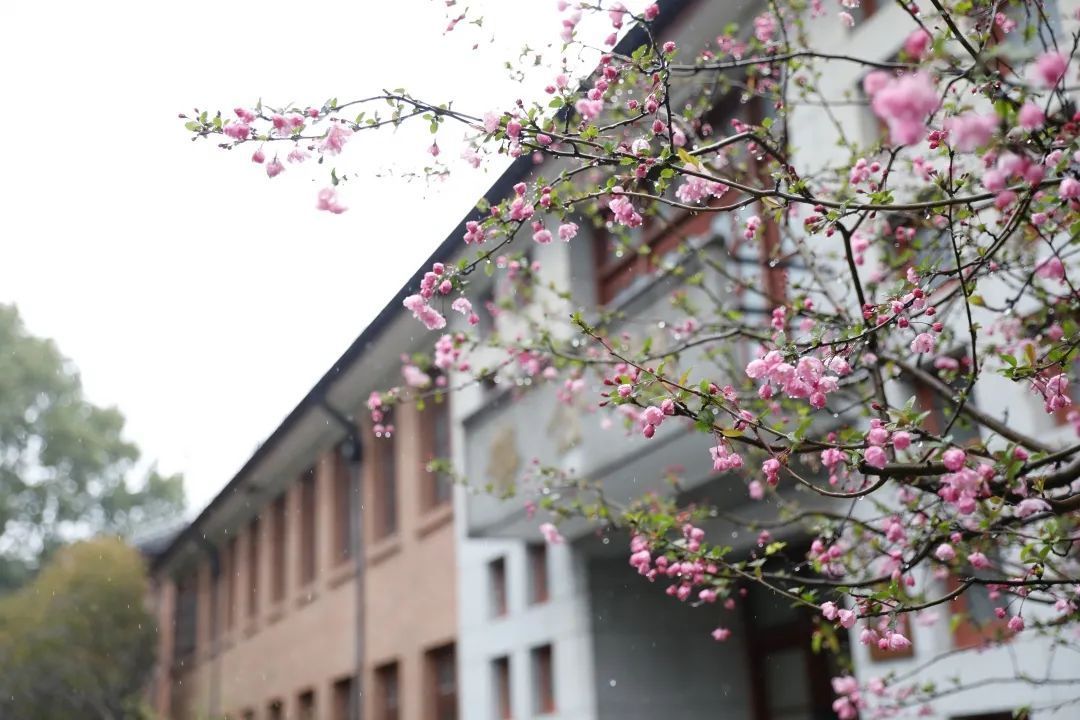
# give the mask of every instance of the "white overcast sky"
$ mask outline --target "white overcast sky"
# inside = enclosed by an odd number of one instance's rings
[[[189,140],[176,114],[194,107],[229,110],[237,104],[318,103],[400,86],[433,100],[452,99],[465,111],[503,108],[523,90],[507,81],[503,64],[528,40],[535,46],[558,38],[559,22],[554,0],[479,3],[487,21],[482,31],[464,25],[444,36],[445,10],[442,0],[310,0],[305,3],[243,0],[214,4],[65,0],[58,2],[5,2],[0,9],[0,127],[4,140],[0,164],[0,302],[16,302],[31,332],[53,338],[80,369],[91,400],[119,407],[128,419],[127,434],[164,471],[185,473],[192,512],[212,498],[468,210],[505,165],[493,164],[486,172],[466,169],[438,188],[371,177],[391,159],[412,170],[423,167],[430,135],[404,132],[356,136],[339,166],[370,170],[362,184],[353,183],[341,193],[350,210],[339,217],[314,211],[314,199],[326,176],[314,167],[291,168],[271,182],[249,159],[251,146],[230,154]],[[456,158],[462,147],[444,143],[444,157]]]

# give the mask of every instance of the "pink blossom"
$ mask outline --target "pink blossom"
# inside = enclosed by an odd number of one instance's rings
[[[1028,101],[1021,108],[1018,113],[1018,122],[1023,129],[1031,131],[1038,129],[1045,123],[1045,115],[1043,111],[1039,106],[1032,102]]]
[[[1033,514],[1050,511],[1051,507],[1048,502],[1040,498],[1027,498],[1020,501],[1016,508],[1015,513],[1017,517],[1024,518]]]
[[[335,155],[340,153],[349,137],[353,134],[353,130],[349,128],[342,123],[338,122],[332,124],[325,137],[320,145],[320,151],[327,154]]]
[[[974,569],[984,569],[989,567],[990,563],[986,555],[977,551],[968,554],[968,561]]]
[[[955,551],[951,545],[943,543],[936,548],[934,554],[937,559],[942,562],[949,562],[953,560],[956,555]]]
[[[910,346],[912,352],[920,354],[933,353],[935,346],[935,340],[932,334],[926,333],[919,333],[912,342]]]
[[[916,143],[924,137],[926,132],[926,116],[938,108],[939,100],[934,84],[930,76],[922,71],[892,79],[873,95],[872,108],[875,114],[889,125],[891,143],[905,145]]]
[[[251,158],[252,163],[260,164],[265,161],[265,154],[262,147],[258,147]]]
[[[942,459],[943,463],[948,470],[952,472],[957,472],[963,468],[966,460],[966,455],[965,451],[957,448],[950,448],[943,453]]]
[[[495,132],[499,129],[501,122],[501,114],[489,111],[485,114],[483,120],[483,128],[488,135]]]
[[[322,210],[337,214],[344,212],[347,208],[339,203],[336,191],[332,188],[325,188],[319,191],[316,206],[318,210]]]
[[[772,13],[766,12],[755,17],[753,22],[755,37],[762,43],[769,43],[772,39],[777,30],[778,24],[776,19]]]
[[[911,641],[900,633],[894,632],[888,636],[888,648],[895,651],[898,650],[903,650],[911,646]]]
[[[575,109],[581,116],[584,121],[588,122],[599,116],[603,108],[603,102],[599,99],[594,100],[586,98],[582,98],[575,102]]]
[[[764,496],[764,488],[760,481],[754,480],[748,484],[748,489],[749,497],[753,500],[761,500]]]
[[[451,305],[451,309],[465,316],[472,314],[472,307],[471,303],[467,298],[462,296],[455,299]]]
[[[229,137],[239,141],[247,139],[251,132],[250,126],[244,122],[229,123],[224,126],[222,132]]]
[[[909,433],[905,431],[897,431],[892,436],[893,447],[897,450],[903,451],[911,445],[911,438]]]
[[[542,227],[533,233],[532,239],[537,243],[543,245],[550,244],[552,241],[552,233],[545,228]]]
[[[1025,623],[1022,616],[1018,615],[1010,618],[1007,624],[1008,628],[1011,632],[1018,633],[1024,630],[1025,626]]]
[[[414,294],[406,298],[403,302],[404,307],[412,312],[414,316],[419,320],[430,330],[438,330],[446,327],[446,320],[442,315],[428,304],[426,299],[421,294]]]
[[[279,174],[284,171],[284,165],[275,157],[271,162],[266,165],[266,173],[271,178],[275,177]]]
[[[949,131],[952,147],[961,152],[970,152],[989,143],[997,126],[997,117],[992,115],[980,115],[973,113],[967,113],[947,119],[945,124]]]
[[[932,37],[929,32],[922,28],[918,28],[908,35],[904,43],[904,50],[913,60],[921,60],[928,49],[932,41]]]
[[[883,448],[879,446],[870,446],[863,451],[864,460],[869,466],[877,468],[883,468],[887,463],[887,456]]]
[[[684,182],[676,191],[676,196],[681,202],[688,203],[700,202],[710,196],[719,197],[729,189],[723,184],[695,176],[687,176]]]
[[[407,385],[417,388],[425,388],[432,384],[431,377],[416,366],[412,364],[407,364],[402,367],[402,374]]]
[[[476,221],[466,221],[466,232],[463,239],[466,244],[479,244],[484,242],[485,238],[485,234],[482,225]]]
[[[848,12],[844,11],[840,11],[838,14],[839,19],[844,26],[848,28],[852,28],[855,23],[854,17]]]
[[[1080,198],[1080,181],[1077,180],[1071,177],[1066,177],[1060,182],[1059,195],[1061,199],[1073,199]]]
[[[539,529],[546,542],[554,545],[563,543],[564,539],[554,524],[550,523],[544,523],[540,525]]]
[[[1036,81],[1046,88],[1054,88],[1062,79],[1066,73],[1068,65],[1068,61],[1065,55],[1059,52],[1047,52],[1037,57],[1032,67],[1032,72]]]
[[[711,635],[714,640],[718,642],[723,642],[730,638],[732,632],[729,628],[719,627],[712,631]]]
[[[833,601],[827,601],[820,606],[823,615],[828,621],[833,621],[837,618],[838,607]]]
[[[857,616],[855,612],[847,609],[841,609],[837,611],[838,619],[842,627],[849,629],[854,626]]]
[[[565,242],[568,242],[576,236],[579,229],[578,225],[572,222],[560,224],[558,231],[558,237]]]
[[[876,70],[867,74],[863,80],[863,90],[867,96],[872,97],[879,91],[889,84],[891,78],[890,74],[882,70]]]
[[[298,147],[296,147],[287,154],[287,161],[294,164],[302,162],[311,156],[306,152]]]

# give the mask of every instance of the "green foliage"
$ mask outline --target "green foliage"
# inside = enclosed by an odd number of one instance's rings
[[[146,523],[177,516],[185,504],[181,476],[162,476],[152,469],[136,489],[126,480],[139,456],[137,448],[122,437],[124,418],[116,408],[101,408],[84,399],[80,378],[73,364],[61,355],[54,342],[28,335],[14,306],[0,305],[0,430],[0,591],[13,589],[25,583],[52,552],[71,539],[99,532],[126,534]]]
[[[68,720],[76,718],[105,718],[129,720],[146,717],[142,709],[142,691],[148,681],[154,658],[155,631],[153,618],[146,608],[147,582],[141,556],[118,539],[102,538],[73,544],[58,551],[32,583],[0,600],[0,717],[30,720]]]

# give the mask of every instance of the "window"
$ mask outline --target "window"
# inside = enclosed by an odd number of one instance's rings
[[[987,586],[975,584],[951,601],[950,612],[956,617],[952,623],[954,648],[961,649],[979,647],[990,641],[1011,635],[1008,626],[1009,614],[999,619],[993,610],[997,605],[991,598]],[[959,588],[959,580],[954,576],[949,576],[946,580],[946,591],[951,592]],[[971,571],[970,574],[979,577],[981,571]],[[1007,603],[1000,604],[1007,609]]]
[[[529,604],[539,604],[547,601],[549,597],[548,579],[547,544],[530,544],[527,548],[527,554],[529,573]]]
[[[499,558],[489,563],[488,569],[491,603],[491,614],[495,617],[501,617],[506,615],[508,609],[506,567],[505,558]]]
[[[496,720],[512,720],[512,710],[510,664],[510,658],[505,656],[495,659],[492,663],[492,670],[495,696]]]
[[[712,213],[684,213],[671,219],[649,216],[645,218],[642,226],[633,231],[629,241],[624,242],[605,227],[595,228],[593,232],[593,245],[598,303],[605,305],[617,300],[624,292],[637,284],[638,278],[650,275],[658,269],[660,260],[690,237],[711,233]]]
[[[237,541],[234,536],[228,542],[224,559],[225,575],[224,592],[225,614],[225,625],[228,630],[234,628],[237,593],[236,594],[239,568],[238,558]]]
[[[450,437],[451,423],[448,400],[444,397],[439,401],[430,402],[421,413],[422,433],[422,475],[424,482],[421,497],[424,510],[429,510],[449,502],[452,496],[452,480],[445,472],[427,472],[427,465],[434,459],[448,459],[451,453]]]
[[[355,716],[354,707],[353,677],[344,677],[335,682],[333,686],[333,699],[332,720],[351,720]]]
[[[455,652],[453,644],[430,650],[425,657],[428,704],[430,710],[429,717],[433,720],[457,720],[457,698]]]
[[[301,480],[300,505],[300,521],[301,561],[300,576],[301,584],[306,584],[311,582],[315,579],[317,570],[316,523],[316,496],[317,486],[316,467],[310,467],[304,474]]]
[[[343,562],[352,556],[355,530],[354,521],[355,514],[353,505],[354,487],[353,474],[348,456],[349,448],[343,443],[333,455],[334,471],[334,484],[335,550],[334,559],[338,562]]]
[[[196,575],[194,573],[189,573],[179,580],[176,587],[176,595],[174,633],[174,662],[181,663],[192,655],[195,649],[196,641],[197,593]]]
[[[260,522],[259,517],[254,517],[249,526],[247,542],[248,590],[248,601],[247,608],[249,617],[254,617],[258,614],[259,575]]]
[[[374,528],[376,540],[396,534],[398,522],[396,475],[396,455],[397,445],[396,434],[374,439],[376,481],[374,485],[375,494],[374,505],[376,510]],[[384,422],[389,425],[392,421],[387,417]]]
[[[316,720],[316,707],[314,690],[307,690],[298,696],[297,720]]]
[[[286,546],[287,496],[283,493],[273,503],[271,514],[271,583],[272,599],[276,602],[283,600],[285,595],[286,581]]]
[[[811,647],[815,618],[802,607],[793,607],[787,599],[775,594],[755,583],[749,589],[744,615],[747,631],[752,700],[756,720],[795,717],[835,717],[830,705],[836,697],[831,688],[831,677],[842,674],[834,654],[816,655]],[[847,633],[842,633],[839,638],[844,641]]]
[[[553,664],[553,652],[551,644],[534,648],[531,652],[534,700],[534,712],[538,714],[550,714],[555,712],[556,707],[554,689]]]
[[[849,11],[856,22],[855,28],[857,28],[859,23],[866,21],[878,11],[878,0],[861,0],[858,7],[850,8]]]
[[[400,712],[400,695],[398,665],[394,662],[381,666],[375,670],[376,692],[376,715],[375,720],[398,720]]]
[[[284,720],[284,711],[283,702],[278,699],[272,701],[268,704],[267,713],[268,720]]]

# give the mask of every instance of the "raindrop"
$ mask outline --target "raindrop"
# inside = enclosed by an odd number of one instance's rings
[[[615,679],[611,679],[609,682],[609,684],[611,687],[615,687],[617,685],[617,681]]]

